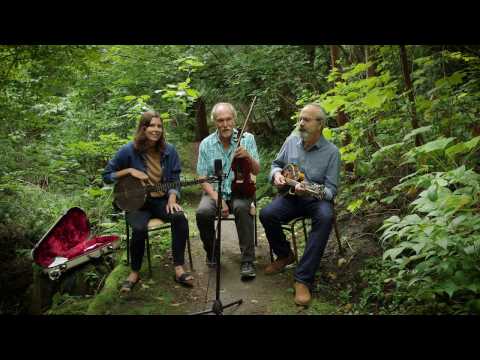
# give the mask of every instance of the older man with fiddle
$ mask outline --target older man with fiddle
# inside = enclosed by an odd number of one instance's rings
[[[273,274],[280,272],[288,265],[294,262],[295,258],[290,246],[282,230],[281,223],[286,223],[295,218],[303,216],[312,218],[312,229],[308,237],[304,253],[297,266],[294,275],[295,301],[298,305],[307,306],[311,300],[311,288],[332,228],[333,212],[333,198],[336,196],[340,169],[340,153],[338,148],[323,137],[322,132],[327,118],[322,108],[317,104],[312,103],[307,105],[301,110],[299,120],[299,130],[300,136],[294,135],[287,138],[272,164],[270,176],[274,185],[280,188],[286,187],[287,183],[282,171],[288,164],[295,164],[304,175],[307,182],[318,184],[319,192],[317,198],[306,191],[304,183],[299,183],[286,196],[278,196],[266,207],[260,213],[260,220],[265,229],[266,235],[272,249],[277,257],[275,261],[266,267],[265,274]]]
[[[217,209],[218,191],[222,191],[222,216],[227,217],[231,208],[235,217],[236,226],[238,234],[241,253],[241,263],[240,272],[242,280],[253,279],[256,275],[255,267],[254,220],[250,212],[253,197],[246,197],[241,194],[232,193],[232,181],[236,175],[230,170],[233,159],[244,159],[250,166],[252,175],[257,175],[260,170],[259,158],[254,137],[252,134],[245,132],[238,147],[236,143],[239,132],[235,127],[237,114],[232,104],[223,102],[215,104],[210,115],[216,127],[216,131],[200,142],[197,172],[200,177],[215,176],[214,161],[218,159],[222,159],[223,173],[229,175],[222,185],[222,189],[218,190],[218,184],[213,185],[209,183],[202,183],[203,192],[201,200],[196,212],[196,221],[207,257],[207,265],[215,266],[213,243],[215,235],[214,222]]]

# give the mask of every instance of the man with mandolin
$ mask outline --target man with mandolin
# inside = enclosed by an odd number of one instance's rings
[[[282,196],[278,196],[260,212],[260,220],[265,229],[266,236],[274,253],[278,258],[264,269],[266,274],[274,274],[280,272],[288,265],[294,262],[295,258],[289,243],[284,235],[281,225],[288,222],[297,217],[308,217],[312,219],[312,229],[308,236],[304,252],[296,268],[294,276],[295,304],[306,306],[311,302],[311,288],[332,228],[333,212],[333,200],[337,192],[341,161],[339,149],[335,145],[324,138],[322,132],[326,122],[326,116],[320,105],[313,103],[304,106],[299,115],[299,135],[292,135],[287,138],[276,157],[272,163],[270,175],[271,180],[276,187],[289,190]]]
[[[254,220],[250,211],[255,192],[255,185],[251,177],[258,174],[260,170],[259,158],[254,137],[252,134],[235,129],[235,123],[237,116],[236,111],[232,104],[223,102],[215,104],[211,112],[211,118],[215,125],[216,131],[203,139],[200,145],[197,166],[197,172],[200,178],[215,175],[214,163],[215,159],[222,159],[223,173],[229,175],[222,185],[222,189],[218,189],[218,184],[213,185],[209,183],[202,183],[203,192],[201,200],[196,212],[196,219],[202,243],[205,250],[209,266],[215,266],[213,243],[215,235],[214,223],[217,210],[218,191],[222,191],[222,216],[227,217],[231,208],[234,215],[239,239],[241,254],[241,265],[240,272],[242,280],[255,278],[256,274],[255,269]]]
[[[172,224],[172,253],[175,269],[174,280],[182,285],[189,287],[193,287],[193,276],[184,270],[184,255],[186,243],[189,233],[188,222],[178,201],[180,194],[179,182],[181,170],[180,160],[174,146],[165,141],[163,122],[158,113],[153,111],[148,111],[143,113],[137,128],[134,141],[122,146],[113,158],[108,163],[103,174],[103,180],[107,183],[116,183],[116,200],[127,213],[127,220],[133,229],[131,245],[131,272],[122,285],[120,292],[129,292],[140,279],[139,273],[143,259],[146,238],[148,234],[147,227],[149,220],[153,217],[159,218]],[[141,185],[139,191],[134,187],[134,191],[128,192],[129,186],[136,184],[141,181],[146,187],[153,187],[147,194]],[[162,187],[153,186],[163,182],[170,182],[174,184],[165,192],[161,191]]]

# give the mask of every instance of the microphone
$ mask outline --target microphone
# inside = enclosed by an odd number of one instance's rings
[[[215,176],[218,176],[216,177],[221,178],[222,176],[222,168],[223,168],[222,164],[222,160],[220,159],[215,159],[214,162]]]

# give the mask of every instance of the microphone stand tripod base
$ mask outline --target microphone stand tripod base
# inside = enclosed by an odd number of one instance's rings
[[[241,305],[244,301],[241,299],[226,305],[222,305],[221,301],[219,300],[214,300],[212,307],[212,309],[204,311],[191,314],[192,315],[200,315],[204,314],[213,313],[217,315],[223,315],[223,309],[225,309],[234,305]]]

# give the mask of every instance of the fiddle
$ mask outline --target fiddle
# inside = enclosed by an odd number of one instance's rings
[[[244,197],[252,197],[255,195],[256,189],[255,183],[252,178],[252,165],[248,158],[233,158],[230,170],[234,171],[234,178],[232,181],[231,189],[233,195]],[[240,146],[241,140],[244,136],[244,131],[254,104],[256,97],[253,100],[248,114],[247,115],[243,128],[239,132],[238,139],[236,139],[237,144],[234,153],[238,148]]]
[[[252,179],[252,166],[250,161],[246,158],[235,158],[232,162],[231,168],[234,174],[234,178],[231,185],[232,193],[238,196],[247,197],[253,197],[256,191],[255,183]]]

